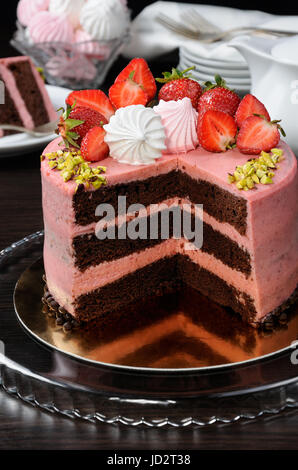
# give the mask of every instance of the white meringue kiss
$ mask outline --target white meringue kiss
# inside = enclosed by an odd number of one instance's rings
[[[74,28],[78,27],[80,23],[79,19],[81,10],[85,2],[84,0],[50,0],[49,7],[49,11],[58,15],[65,15],[72,24]]]
[[[166,137],[166,142],[167,152],[172,153],[185,153],[196,148],[198,145],[197,127],[198,113],[193,107],[190,99],[186,97],[181,100],[175,101],[165,101],[161,100],[158,105],[152,109],[161,117],[162,123],[165,129]]]
[[[154,112],[152,108],[147,108],[142,105],[132,105],[123,108],[119,108],[111,118],[109,124],[103,126],[106,132],[105,141],[108,145],[110,149],[110,156],[122,163],[137,165],[146,165],[154,163],[154,161],[162,156],[162,151],[166,149],[165,142],[165,133],[160,116]]]
[[[94,39],[106,41],[121,37],[127,28],[129,23],[129,17],[127,9],[122,4],[119,0],[88,0],[82,8],[80,16],[80,22],[83,29]]]

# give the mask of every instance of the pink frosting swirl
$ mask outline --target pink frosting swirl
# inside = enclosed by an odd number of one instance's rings
[[[24,26],[28,26],[31,21],[36,14],[42,11],[46,11],[48,9],[50,0],[20,0],[18,4],[17,11],[17,17],[20,23]]]
[[[153,108],[156,113],[160,115],[162,123],[165,129],[166,139],[165,143],[167,148],[167,153],[185,153],[196,148],[198,145],[197,127],[198,115],[197,111],[193,107],[190,98],[185,97],[181,100],[175,101],[167,101],[161,100],[158,105]]]
[[[69,20],[64,16],[59,16],[55,14],[45,11],[43,11],[36,14],[32,20],[29,25],[29,34],[31,38],[34,43],[53,42],[59,42],[74,43],[74,31],[72,26]]]

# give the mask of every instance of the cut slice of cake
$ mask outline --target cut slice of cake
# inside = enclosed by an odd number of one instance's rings
[[[38,126],[57,120],[57,114],[53,107],[42,78],[29,57],[22,56],[20,57],[13,57],[0,59],[0,79],[4,85],[4,104],[0,104],[0,124],[10,124],[24,127],[28,129],[33,129]],[[9,134],[11,131],[0,131],[0,136]]]

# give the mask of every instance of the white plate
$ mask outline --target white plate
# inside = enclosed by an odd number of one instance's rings
[[[249,84],[242,84],[236,83],[238,84],[234,84],[230,83],[227,79],[227,86],[232,89],[236,91],[239,95],[243,96],[248,93],[250,93],[251,85]],[[202,79],[201,75],[199,75],[193,74],[193,79],[197,81],[203,86],[206,80]],[[185,64],[181,63],[176,67],[182,70],[185,68]],[[209,80],[212,80],[213,76],[212,78],[211,76]]]
[[[227,83],[233,85],[233,86],[242,85],[250,85],[251,81],[250,77],[245,78],[247,79],[239,78],[227,77],[226,75],[222,74],[222,78],[226,80]],[[214,81],[214,74],[210,73],[211,74],[202,73],[202,71],[200,70],[193,70],[192,73],[193,78],[198,79],[204,81]],[[183,70],[188,68],[188,64],[184,62],[180,62],[179,69]]]
[[[226,68],[217,65],[211,66],[202,65],[198,60],[198,62],[192,61],[189,57],[185,55],[181,55],[180,57],[180,61],[184,63],[189,64],[189,66],[195,65],[197,71],[201,71],[206,74],[211,74],[214,76],[217,72],[221,75],[226,74],[224,75],[232,77],[234,78],[238,77],[243,78],[250,78],[250,73],[248,68],[244,69],[240,69]]]
[[[226,82],[235,85],[233,86],[240,85],[251,85],[251,80],[250,78],[244,79],[235,78],[227,77],[226,75],[222,74],[221,76]],[[209,80],[214,81],[214,74],[205,74],[199,71],[199,72],[195,74],[196,77],[206,81]]]
[[[212,59],[203,57],[198,54],[194,54],[190,51],[186,49],[181,47],[180,50],[180,55],[183,56],[187,55],[190,59],[196,62],[198,62],[207,66],[222,66],[227,68],[238,69],[247,69],[248,67],[246,63],[245,62],[227,61],[219,59]]]
[[[20,133],[0,138],[0,157],[4,157],[8,156],[25,154],[43,147],[45,146],[52,140],[57,136],[53,134],[47,136],[36,138],[24,133]],[[49,85],[45,85],[55,110],[65,106],[65,100],[69,94],[72,90],[65,88]]]

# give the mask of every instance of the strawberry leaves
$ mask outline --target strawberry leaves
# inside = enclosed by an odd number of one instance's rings
[[[58,124],[58,128],[55,133],[60,134],[63,140],[61,144],[68,148],[72,146],[76,148],[81,148],[76,141],[81,137],[77,132],[72,131],[72,130],[85,122],[82,120],[74,119],[70,118],[70,114],[77,104],[75,103],[71,106],[67,104],[67,109],[61,108],[57,111],[63,111]]]
[[[183,78],[191,78],[192,76],[193,75],[187,73],[195,68],[195,66],[193,66],[186,69],[184,71],[180,71],[179,69],[174,68],[173,67],[171,72],[162,72],[163,78],[156,78],[155,80],[159,83],[167,83],[173,80],[177,80]]]

